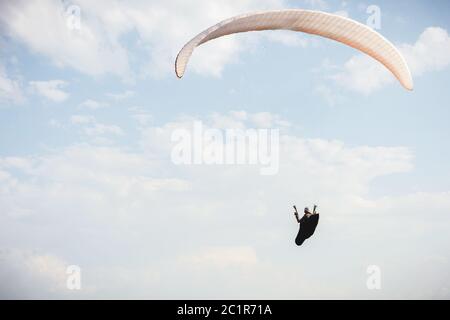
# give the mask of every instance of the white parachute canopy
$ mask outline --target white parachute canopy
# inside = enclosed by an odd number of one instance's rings
[[[348,45],[368,55],[382,63],[397,78],[404,88],[413,91],[413,80],[407,64],[403,56],[395,46],[380,34],[367,26],[350,19],[336,15],[317,11],[295,9],[270,11],[240,15],[223,21],[209,28],[198,35],[186,44],[178,54],[175,64],[176,75],[180,78],[184,75],[187,64],[195,48],[200,45],[214,39],[227,35],[251,31],[274,30],[282,29],[303,32],[328,38]]]

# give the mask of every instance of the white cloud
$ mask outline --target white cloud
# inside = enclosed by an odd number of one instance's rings
[[[15,39],[23,43],[37,53],[47,56],[58,66],[68,66],[90,75],[98,75],[107,73],[123,75],[127,74],[129,68],[127,54],[124,48],[117,43],[118,39],[107,30],[112,24],[103,26],[92,18],[87,6],[81,5],[81,28],[73,30],[67,26],[69,19],[65,11],[67,9],[61,1],[49,0],[36,2],[24,1],[2,2],[0,6],[0,21],[5,26],[2,33],[6,33]],[[105,14],[117,13],[118,8],[112,2],[105,6]]]
[[[108,106],[108,104],[106,103],[97,101],[92,99],[87,99],[89,100],[86,100],[79,105],[79,107],[83,108],[94,109],[92,110],[103,108]]]
[[[134,91],[130,90],[125,90],[127,91],[116,93],[107,93],[106,95],[114,100],[118,101],[126,99],[131,97],[135,95]]]
[[[328,105],[333,106],[334,106],[341,101],[342,101],[343,97],[335,90],[329,86],[321,84],[322,85],[317,85],[314,90],[314,93],[320,96],[326,101]]]
[[[212,127],[224,129],[241,129],[254,127],[259,128],[264,128],[266,129],[274,127],[279,128],[289,127],[291,124],[286,120],[279,115],[268,112],[259,112],[250,114],[245,111],[241,110],[240,111],[232,110],[225,114],[219,113],[214,113],[209,116],[209,120]]]
[[[182,254],[179,259],[182,264],[187,267],[202,268],[211,268],[220,269],[234,267],[246,267],[248,268],[254,266],[258,260],[255,250],[251,247],[214,247],[204,249],[199,252],[190,254]]]
[[[134,113],[131,117],[136,120],[139,124],[139,125],[144,126],[150,124],[153,119],[152,115],[148,113],[142,112],[140,113]]]
[[[447,31],[441,28],[435,27],[429,27],[422,33],[414,44],[404,44],[399,46],[409,66],[414,79],[428,72],[443,70],[450,65],[450,38]],[[360,54],[353,57],[344,64],[341,71],[330,76],[338,86],[344,87],[350,90],[365,94],[369,94],[381,88],[386,85],[396,81],[393,75],[388,71],[380,63],[365,55]]]
[[[52,298],[60,297],[69,291],[66,288],[66,270],[67,264],[60,259],[52,255],[42,255],[31,252],[23,251],[22,250],[0,250],[0,280],[2,284],[0,291],[0,298],[5,299],[43,297],[47,298],[54,297]]]
[[[130,112],[130,117],[136,121],[137,121],[140,126],[146,126],[150,124],[153,120],[153,117],[151,113],[147,111],[146,110],[145,108],[137,106],[132,107],[128,108],[129,114]]]
[[[72,124],[87,124],[95,122],[95,117],[91,116],[81,115],[72,115],[70,119]]]
[[[83,129],[85,133],[89,136],[108,135],[108,134],[113,135],[122,135],[123,133],[122,129],[118,126],[114,125],[107,125],[99,123],[94,123],[93,126],[87,127]]]
[[[394,82],[393,76],[382,66],[365,55],[358,55],[353,57],[344,64],[343,71],[329,77],[337,84],[350,90],[363,93],[364,94],[370,94],[388,83]]]
[[[23,102],[24,98],[20,84],[18,80],[11,79],[7,74],[4,66],[0,64],[0,101],[3,100],[15,103],[15,104]]]
[[[177,53],[186,42],[205,29],[220,21],[241,13],[259,10],[281,8],[284,3],[280,0],[267,0],[261,1],[249,0],[215,1],[195,0],[188,3],[181,0],[167,2],[167,6],[149,6],[148,11],[154,19],[150,21],[142,11],[135,10],[129,14],[134,20],[140,36],[150,44],[152,61],[149,67],[152,73],[160,74],[169,72],[173,73],[173,63]],[[206,75],[219,76],[225,65],[237,60],[237,55],[245,45],[244,37],[231,37],[217,39],[213,44],[207,44],[198,48],[189,66],[190,71]]]
[[[98,122],[94,116],[86,115],[74,115],[70,117],[71,124],[79,125],[83,126],[82,130],[86,135],[95,137],[103,135],[123,135],[123,130],[119,126],[115,125],[108,125]]]
[[[447,30],[437,27],[429,27],[419,37],[415,44],[411,45],[406,44],[401,47],[401,49],[409,65],[414,76],[419,76],[427,72],[443,70],[450,65],[450,37]]]
[[[29,83],[32,91],[52,101],[57,102],[62,102],[66,100],[70,95],[62,89],[67,85],[67,82],[62,80],[51,80],[49,81],[30,81]]]
[[[133,72],[129,61],[138,59],[139,63],[136,73],[145,75],[150,73],[157,75],[173,73],[173,60],[184,43],[208,26],[233,15],[248,11],[281,8],[282,0],[234,0],[220,1],[196,0],[188,2],[180,0],[165,2],[134,1],[125,3],[120,1],[93,1],[79,0],[74,3],[81,9],[80,28],[72,29],[67,27],[68,21],[65,4],[55,0],[45,0],[38,3],[23,1],[3,2],[0,6],[0,20],[5,26],[4,33],[23,43],[36,52],[50,58],[56,65],[64,67],[68,66],[89,75],[116,74],[127,80]],[[206,46],[197,52],[190,66],[193,71],[211,75],[219,75],[225,64],[236,59],[236,54],[244,43],[234,38],[217,40],[213,46]],[[136,34],[138,40],[129,48],[121,40],[131,34]]]

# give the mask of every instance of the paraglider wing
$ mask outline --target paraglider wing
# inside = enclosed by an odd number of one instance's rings
[[[195,37],[182,48],[177,57],[175,64],[176,75],[180,78],[184,75],[187,64],[195,48],[200,45],[214,39],[227,35],[251,31],[274,30],[282,29],[303,32],[328,38],[345,44],[359,50],[377,60],[390,70],[404,87],[409,90],[413,90],[413,81],[407,63],[397,48],[379,33],[360,23],[350,19],[336,15],[317,11],[292,9],[245,14],[225,20],[209,28]]]

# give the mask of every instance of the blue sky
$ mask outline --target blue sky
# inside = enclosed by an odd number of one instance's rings
[[[231,1],[95,1],[47,1],[1,2],[0,13],[0,258],[5,262],[0,269],[1,297],[185,298],[449,298],[450,153],[446,143],[450,137],[447,83],[450,79],[449,3],[443,1],[379,1],[375,2],[310,0],[306,1],[261,0]],[[381,9],[381,34],[397,45],[410,65],[416,90],[406,92],[392,76],[375,62],[351,48],[329,40],[303,34],[282,31],[243,34],[213,41],[196,50],[183,80],[176,79],[172,66],[178,50],[197,33],[225,18],[249,11],[286,8],[307,8],[342,14],[365,24],[368,6],[374,4]],[[198,119],[212,128],[279,128],[282,133],[279,175],[264,178],[251,166],[175,166],[170,160],[170,133],[189,124]],[[300,206],[319,202],[322,215],[318,233],[304,249],[293,246],[297,226],[290,212],[293,202]],[[70,264],[80,265],[83,275],[83,290],[74,292],[65,289],[65,267]],[[366,266],[376,264],[382,269],[383,289],[375,292],[366,289]],[[72,4],[81,10],[80,28],[68,28],[66,11]]]

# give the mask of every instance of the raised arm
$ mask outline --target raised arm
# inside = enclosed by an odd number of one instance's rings
[[[295,205],[293,206],[295,211],[294,214],[296,219],[299,224],[300,222],[300,221],[297,209]]]

